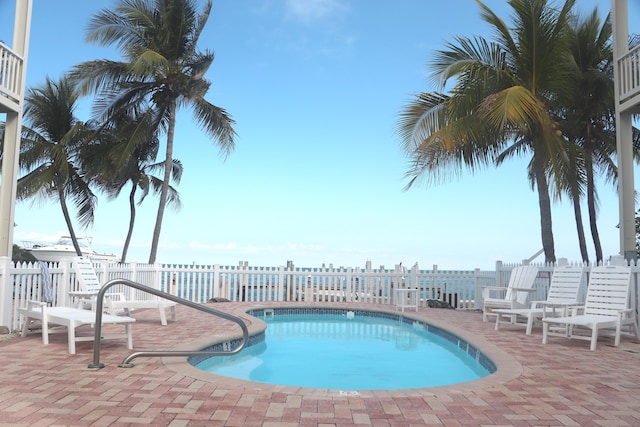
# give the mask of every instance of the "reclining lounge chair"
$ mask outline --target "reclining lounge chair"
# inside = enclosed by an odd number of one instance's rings
[[[637,339],[639,335],[635,307],[630,307],[630,286],[632,277],[630,267],[609,265],[593,268],[590,274],[586,298],[584,306],[574,310],[570,316],[543,318],[543,337],[542,342],[546,344],[550,335],[561,336],[567,338],[590,340],[590,351],[596,350],[598,337],[602,330],[614,330],[614,345],[619,346],[623,327],[631,330]],[[590,335],[580,334],[584,330],[592,330]]]
[[[483,321],[486,322],[489,315],[496,315],[492,310],[499,309],[509,309],[528,308],[527,302],[530,293],[534,291],[533,285],[538,272],[538,268],[530,265],[524,265],[515,268],[512,270],[507,287],[487,287],[483,288]]]
[[[122,312],[127,316],[131,316],[131,312],[137,309],[159,309],[161,324],[167,326],[167,320],[166,309],[169,308],[170,318],[173,321],[177,321],[176,308],[177,303],[164,299],[153,296],[147,299],[127,299],[124,293],[119,293],[107,293],[104,306],[110,314],[114,315]],[[94,270],[90,259],[83,257],[76,257],[73,262],[74,269],[76,273],[76,277],[81,288],[80,292],[71,293],[80,298],[79,302],[82,304],[92,304],[92,298],[94,299],[102,286]]]
[[[578,304],[579,293],[581,288],[584,274],[584,266],[559,266],[554,269],[549,288],[546,301],[531,301],[529,308],[511,309],[496,309],[492,312],[497,314],[496,321],[495,330],[499,330],[501,322],[522,325],[517,321],[522,320],[526,320],[526,335],[530,335],[534,321],[540,321],[543,317],[554,316],[558,314],[566,315],[569,308]]]

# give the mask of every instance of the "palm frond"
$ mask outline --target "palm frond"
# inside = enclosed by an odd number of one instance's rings
[[[227,112],[227,111],[208,102],[202,98],[194,99],[192,104],[194,111],[195,118],[208,134],[215,138],[215,141],[218,146],[223,157],[225,158],[235,149],[235,140],[236,133],[232,126],[236,123]]]

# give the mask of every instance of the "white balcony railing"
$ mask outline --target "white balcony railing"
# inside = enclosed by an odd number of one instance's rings
[[[20,101],[20,93],[22,74],[23,76],[22,70],[24,62],[22,58],[5,45],[0,42],[0,96],[7,98],[13,103],[18,104]]]
[[[636,95],[640,95],[640,46],[638,46],[628,52],[618,60],[619,76],[620,79],[619,84],[619,99],[621,103],[626,102]]]

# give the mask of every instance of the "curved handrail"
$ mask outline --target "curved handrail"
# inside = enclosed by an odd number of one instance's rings
[[[242,340],[237,348],[227,351],[207,351],[203,350],[193,351],[141,351],[135,352],[126,357],[118,366],[121,367],[133,367],[131,361],[136,358],[142,356],[166,356],[185,357],[197,355],[213,356],[222,355],[228,355],[237,353],[243,349],[248,339],[248,329],[243,320],[238,317],[193,302],[127,279],[114,279],[103,285],[97,295],[94,347],[93,363],[88,366],[90,368],[103,368],[104,364],[100,363],[100,358],[102,319],[104,296],[107,290],[113,286],[119,284],[131,287],[175,302],[225,319],[238,324],[242,330]]]

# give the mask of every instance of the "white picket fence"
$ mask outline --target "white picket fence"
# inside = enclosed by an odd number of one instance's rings
[[[441,271],[435,266],[430,270],[421,270],[416,263],[410,270],[399,265],[390,270],[383,267],[372,269],[369,262],[365,269],[348,267],[296,268],[292,265],[276,267],[254,267],[243,261],[237,266],[221,266],[118,264],[102,263],[93,264],[101,282],[117,279],[128,279],[198,303],[205,303],[213,299],[256,302],[271,301],[327,302],[355,302],[396,305],[396,289],[418,289],[418,306],[427,307],[429,300],[445,301],[457,309],[478,309],[482,308],[481,289],[485,286],[507,286],[510,271],[518,264],[505,264],[497,262],[495,271]],[[16,311],[17,307],[25,307],[29,299],[42,300],[43,272],[39,263],[14,265],[10,261],[8,266],[0,269],[0,277],[11,289],[11,296],[5,296],[1,309],[6,313],[2,317],[13,331],[21,327]],[[56,265],[48,265],[48,272],[53,288],[53,305],[67,305],[72,304],[68,293],[79,289],[71,264],[67,261]],[[553,266],[539,265],[539,272],[531,300],[545,300]],[[130,299],[139,299],[152,296],[133,289],[116,286],[114,291],[128,293]],[[640,267],[633,267],[637,281]],[[583,292],[587,289],[585,280]]]

